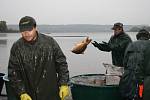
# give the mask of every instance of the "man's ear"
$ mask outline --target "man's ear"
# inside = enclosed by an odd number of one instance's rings
[[[38,30],[36,26],[35,28],[36,32]]]

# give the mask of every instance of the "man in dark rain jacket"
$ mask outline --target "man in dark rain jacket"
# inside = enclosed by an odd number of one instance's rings
[[[68,66],[66,60],[66,58],[61,49],[57,43],[52,37],[42,34],[38,33],[35,20],[31,17],[30,16],[26,16],[22,18],[21,19],[19,23],[19,28],[22,35],[22,37],[14,43],[11,49],[8,68],[8,77],[10,81],[10,84],[13,89],[18,97],[18,100],[60,100],[60,98],[63,98],[69,94],[68,90],[68,86],[67,83],[69,79],[69,75]]]
[[[144,29],[142,29],[137,33],[136,37],[138,41],[134,42],[128,46],[128,48],[126,50],[124,60],[124,73],[121,79],[119,84],[121,95],[123,96],[124,100],[139,100],[143,99],[142,94],[140,98],[140,94],[139,96],[141,90],[139,88],[140,84],[142,86],[144,78],[145,76],[146,78],[148,74],[145,73],[149,73],[150,70],[146,70],[148,69],[150,56],[149,57],[150,50],[148,50],[150,43],[150,42],[145,40],[149,40],[149,37],[150,35],[148,31]],[[144,85],[145,88],[148,88],[149,86]],[[144,95],[147,96],[145,95],[149,92],[144,92]],[[143,100],[147,100],[149,99],[145,99]],[[150,89],[146,89],[149,90],[150,92]],[[147,97],[143,97],[146,98],[148,98]],[[150,81],[146,81],[149,82],[150,82]]]
[[[139,66],[137,66],[135,75],[138,83],[138,85],[143,85],[143,93],[139,93],[139,97],[143,98],[141,99],[144,100],[149,100],[150,98],[150,41],[146,41],[146,42],[145,44],[141,42],[139,45],[144,45],[147,47],[143,48],[144,49],[142,53],[143,53],[143,57],[142,55],[143,60],[141,61]],[[141,46],[137,46],[139,47]]]
[[[112,29],[113,31],[114,29],[114,35],[112,35],[108,43],[107,43],[103,41],[101,42],[103,43],[97,43],[95,40],[92,44],[100,50],[103,51],[110,52],[111,50],[112,56],[112,61],[113,65],[114,65],[118,66],[123,67],[123,60],[126,47],[127,49],[128,44],[132,42],[131,38],[124,32],[123,28],[123,24],[121,23],[115,23]]]

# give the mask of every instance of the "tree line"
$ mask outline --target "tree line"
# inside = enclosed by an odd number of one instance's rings
[[[18,30],[8,29],[6,22],[7,21],[0,21],[0,33],[4,33],[8,32],[6,33],[14,32],[18,32]]]

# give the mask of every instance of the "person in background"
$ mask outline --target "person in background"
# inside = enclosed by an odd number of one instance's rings
[[[129,44],[130,43],[132,42],[131,38],[125,33],[123,28],[123,24],[119,22],[120,23],[115,23],[112,29],[113,31],[114,29],[114,33],[111,37],[108,43],[103,41],[101,42],[103,43],[98,43],[95,41],[92,43],[95,47],[102,51],[110,52],[111,50],[112,56],[112,64],[118,66],[123,67],[123,62],[124,54],[126,49]]]
[[[150,87],[146,84],[150,83],[149,79],[150,70],[149,66],[150,66],[149,62],[150,56],[150,50],[149,46],[150,44],[149,37],[150,35],[148,31],[144,29],[140,29],[136,36],[137,39],[138,40],[130,44],[126,50],[124,60],[124,73],[121,79],[119,84],[120,92],[124,100],[148,100],[150,96],[149,95]],[[143,99],[143,94],[144,93],[144,97]],[[144,92],[143,92],[143,88],[144,88]]]
[[[149,40],[150,38],[150,34],[147,30],[143,29],[139,30],[139,31],[136,35],[136,39],[139,40]]]
[[[66,58],[64,54],[58,44],[52,37],[39,33],[36,26],[36,22],[34,18],[29,16],[25,16],[20,19],[19,25],[19,29],[21,33],[22,37],[15,42],[12,47],[10,53],[10,55],[8,67],[8,78],[10,81],[10,85],[13,89],[18,97],[18,100],[58,100],[63,99],[69,94],[68,90],[69,90],[68,84],[69,76],[68,65],[66,61]]]

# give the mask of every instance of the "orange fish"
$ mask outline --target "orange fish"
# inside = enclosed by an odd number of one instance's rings
[[[83,54],[86,49],[88,44],[93,40],[88,38],[90,37],[85,37],[87,38],[83,40],[76,44],[75,45],[71,51],[76,54]]]

